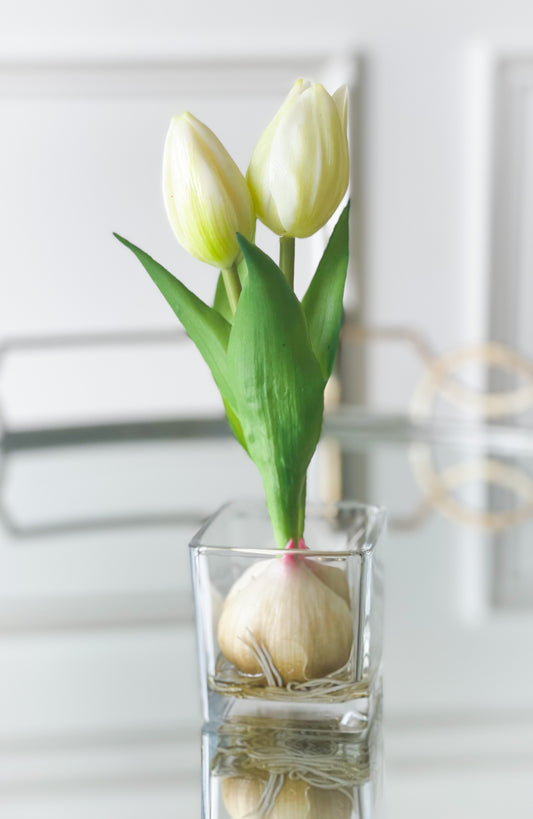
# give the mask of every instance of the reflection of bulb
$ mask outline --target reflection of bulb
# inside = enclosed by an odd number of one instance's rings
[[[349,819],[352,811],[352,802],[345,792],[333,789],[322,789],[308,784],[302,781],[275,776],[266,781],[258,777],[253,778],[235,777],[225,779],[222,785],[222,793],[225,806],[232,819]]]

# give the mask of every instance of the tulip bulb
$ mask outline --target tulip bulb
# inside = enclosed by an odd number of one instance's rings
[[[347,819],[352,815],[352,802],[346,794],[339,790],[318,788],[299,780],[285,779],[280,789],[274,789],[270,799],[265,799],[268,783],[259,778],[232,777],[224,780],[221,788],[225,807],[232,819],[296,819]]]
[[[218,626],[218,640],[223,655],[244,674],[264,674],[269,685],[286,685],[291,682],[303,683],[310,680],[319,679],[343,667],[349,659],[353,640],[353,629],[348,586],[344,573],[339,569],[324,565],[299,553],[285,551],[281,557],[258,562],[248,569],[236,582],[226,598]]]

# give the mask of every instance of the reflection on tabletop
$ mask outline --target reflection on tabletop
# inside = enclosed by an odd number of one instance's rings
[[[363,741],[324,727],[317,731],[316,724],[257,718],[234,720],[223,725],[215,732],[203,731],[202,764],[203,768],[202,819],[311,819],[375,819],[380,816],[382,773],[382,740],[380,720],[377,714],[371,731]]]

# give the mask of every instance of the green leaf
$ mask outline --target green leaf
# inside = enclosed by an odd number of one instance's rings
[[[306,472],[320,435],[323,411],[323,394],[325,380],[311,346],[306,323],[301,306],[278,266],[256,246],[239,236],[239,241],[247,264],[248,276],[239,300],[227,352],[228,372],[235,391],[237,413],[241,422],[249,453],[261,472],[268,505],[278,545],[284,546],[290,538],[298,538],[301,534]]]
[[[234,411],[235,399],[228,375],[226,352],[230,335],[231,326],[217,311],[207,305],[169,272],[145,252],[115,233],[115,237],[133,252],[142,264],[184,327],[187,333],[196,345],[210,369],[224,401]]]
[[[233,320],[233,314],[229,302],[222,272],[221,271],[218,278],[213,307],[219,312],[228,323],[232,324]],[[236,438],[243,448],[248,452],[241,424],[237,416],[228,403],[224,400],[224,406],[227,418]]]
[[[349,247],[349,211],[350,203],[348,203],[340,216],[321,259],[314,276],[302,301],[302,306],[307,322],[312,345],[326,380],[331,375],[338,346],[342,315],[343,296],[348,265]]]
[[[228,422],[237,440],[244,450],[248,453],[248,448],[245,439],[243,430],[239,418],[227,402],[223,399],[224,406]]]
[[[237,268],[242,287],[244,287],[246,283],[248,275],[248,271],[246,261],[243,255],[237,264]]]
[[[213,307],[219,312],[228,323],[233,324],[233,314],[229,302],[222,272],[221,271],[218,278]],[[228,421],[233,431],[236,438],[247,453],[248,451],[241,424],[237,416],[228,403],[224,400],[224,405]]]

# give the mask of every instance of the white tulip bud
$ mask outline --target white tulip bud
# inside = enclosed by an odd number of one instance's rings
[[[189,113],[185,113],[172,119],[165,142],[163,166],[163,186],[164,202],[170,223],[178,240],[191,255],[220,269],[229,269],[240,253],[237,237],[237,231],[252,241],[255,230],[255,215],[251,197],[244,177],[222,144],[209,128]]]
[[[258,217],[279,236],[307,237],[324,225],[336,210],[347,188],[349,177],[349,158],[347,134],[347,110],[348,98],[346,86],[342,86],[331,96],[321,85],[298,79],[273,120],[263,133],[254,151],[247,173],[247,178]]]

